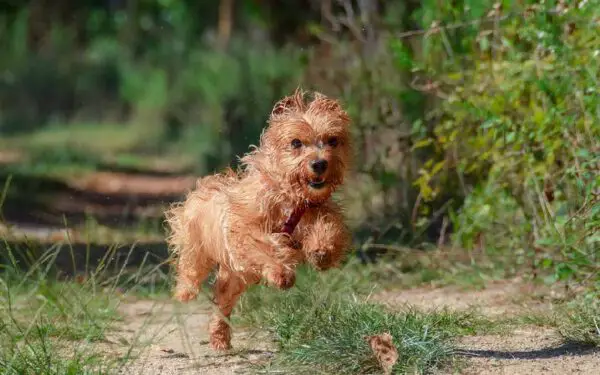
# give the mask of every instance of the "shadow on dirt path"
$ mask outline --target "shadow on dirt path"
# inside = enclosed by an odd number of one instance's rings
[[[519,374],[530,375],[546,374],[557,375],[571,374],[596,375],[600,366],[600,350],[593,347],[570,343],[564,343],[554,330],[541,327],[524,327],[504,335],[487,335],[466,337],[460,340],[458,354],[467,359],[466,366],[460,374],[473,375]]]
[[[489,350],[480,350],[474,349],[460,350],[458,354],[465,356],[472,357],[503,359],[549,359],[564,356],[585,356],[592,354],[599,353],[600,349],[594,346],[588,346],[575,343],[566,343],[556,347],[552,347],[522,351],[511,351]]]

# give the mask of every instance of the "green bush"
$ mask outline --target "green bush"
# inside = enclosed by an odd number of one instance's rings
[[[599,212],[598,194],[600,187],[600,130],[597,111],[600,101],[598,82],[600,76],[598,19],[599,11],[596,2],[591,1],[585,5],[571,8],[565,15],[548,15],[542,11],[528,19],[514,18],[502,29],[501,44],[489,52],[490,60],[474,60],[470,69],[439,74],[436,78],[446,86],[447,97],[441,102],[436,114],[437,123],[433,131],[421,144],[435,152],[416,183],[430,199],[441,193],[453,182],[458,181],[466,197],[465,203],[454,217],[455,239],[458,245],[472,248],[477,238],[485,237],[486,248],[510,254],[526,254],[534,262],[534,266],[552,269],[552,279],[574,279],[590,281],[597,278],[600,261]]]

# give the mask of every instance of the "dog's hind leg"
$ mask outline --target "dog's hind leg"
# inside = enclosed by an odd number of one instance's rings
[[[183,302],[189,301],[197,296],[201,284],[208,276],[215,265],[214,260],[209,255],[206,248],[207,244],[203,241],[203,231],[199,221],[201,205],[201,200],[195,195],[190,195],[189,199],[194,201],[175,205],[166,213],[167,223],[171,229],[167,241],[176,261],[176,285],[174,293],[176,299]]]
[[[214,291],[215,303],[219,311],[214,313],[210,324],[210,345],[215,350],[227,350],[231,348],[231,330],[229,318],[234,307],[242,293],[247,289],[247,282],[250,280],[244,280],[237,274],[225,269],[220,269],[217,276]]]
[[[187,249],[181,252],[178,258],[176,282],[175,292],[174,294],[176,299],[182,302],[186,302],[195,298],[200,291],[201,283],[208,277],[214,266],[214,263],[210,260],[202,257],[204,254],[193,249]]]

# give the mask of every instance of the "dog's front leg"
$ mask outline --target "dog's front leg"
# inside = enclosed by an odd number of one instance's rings
[[[335,206],[331,205],[325,207],[321,207],[308,214],[305,222],[300,229],[303,237],[302,241],[303,245],[302,250],[307,261],[318,270],[325,270],[337,266],[344,256],[350,245],[351,239],[349,230],[345,224],[341,213]]]
[[[290,289],[295,283],[295,267],[301,257],[301,253],[294,247],[294,243],[290,236],[285,234],[273,233],[264,233],[258,227],[253,231],[246,231],[243,233],[234,233],[229,241],[234,244],[232,261],[234,261],[233,268],[245,272],[252,272],[261,277],[266,279],[268,283],[281,289]]]

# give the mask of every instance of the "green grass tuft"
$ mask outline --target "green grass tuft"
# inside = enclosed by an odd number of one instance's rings
[[[556,329],[566,343],[572,343],[582,345],[600,346],[600,296],[598,290],[589,290],[574,298],[555,304],[551,312],[542,312],[525,316],[521,320],[525,323],[534,324],[539,326],[552,327]]]
[[[588,300],[584,299],[575,301],[568,305],[558,322],[558,328],[559,332],[567,341],[590,345],[600,346],[600,303],[597,295],[595,300]]]
[[[566,342],[576,343],[586,345],[600,346],[600,296],[598,291],[585,293],[571,301],[559,306],[551,317],[550,321],[557,329]]]
[[[101,268],[91,271],[86,278],[57,279],[53,266],[56,253],[60,248],[51,248],[28,269],[24,269],[16,262],[0,264],[0,366],[2,374],[100,374],[109,373],[120,365],[121,359],[103,353],[101,344],[105,339],[113,324],[119,320],[117,312],[118,298],[114,291],[114,282],[105,277]],[[17,259],[13,249],[5,243],[1,249],[11,259]]]
[[[394,368],[394,373],[425,373],[448,364],[452,358],[453,349],[452,338],[458,335],[470,334],[477,325],[475,317],[471,314],[442,311],[423,313],[410,308],[399,312],[391,312],[379,305],[368,303],[367,299],[357,296],[354,291],[367,291],[369,287],[365,283],[367,270],[359,271],[346,268],[322,274],[305,269],[301,270],[296,287],[286,292],[275,291],[267,287],[256,287],[244,296],[240,304],[238,318],[244,323],[261,326],[273,331],[281,351],[271,365],[291,370],[295,373],[320,371],[339,374],[372,373],[380,369],[365,337],[388,332],[392,335],[400,357]]]

